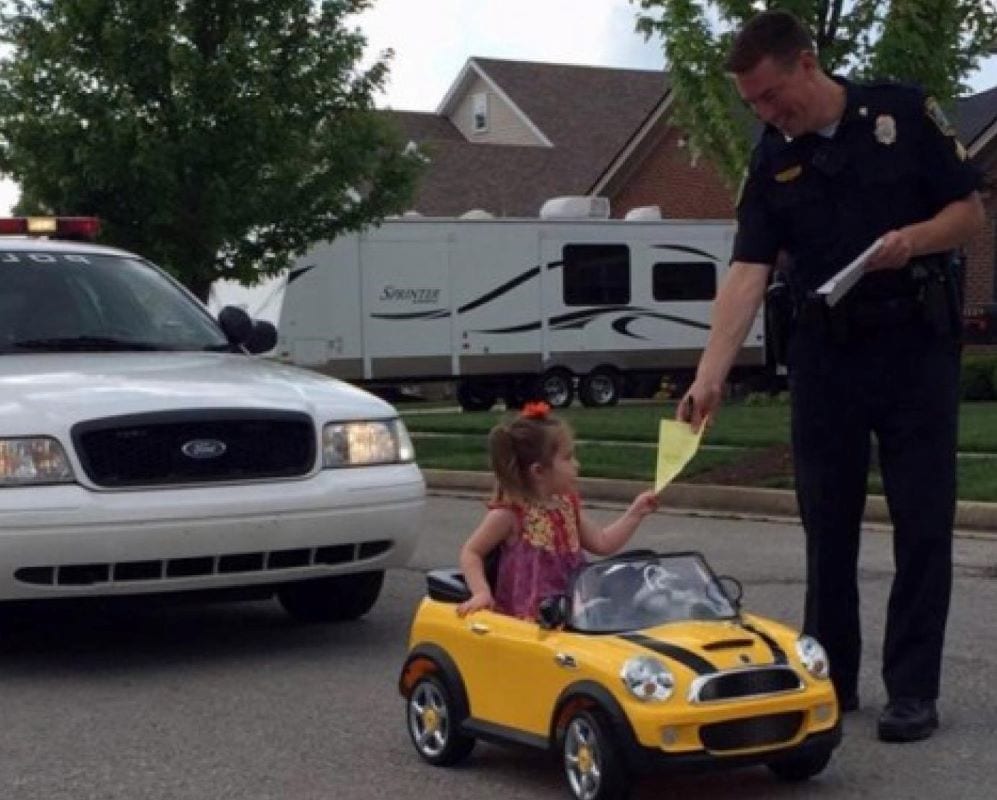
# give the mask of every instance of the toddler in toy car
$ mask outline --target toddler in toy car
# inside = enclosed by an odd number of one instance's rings
[[[525,619],[535,619],[539,602],[547,596],[566,592],[570,576],[585,562],[583,550],[602,556],[618,552],[634,534],[642,520],[659,506],[653,490],[640,493],[618,519],[603,529],[583,514],[576,488],[579,466],[575,457],[573,433],[566,423],[552,415],[546,403],[528,403],[518,417],[494,426],[489,435],[489,451],[496,487],[486,515],[462,549],[459,561],[472,597],[456,608],[461,616],[480,609],[490,609]],[[496,550],[500,557],[493,587],[486,576],[485,561]]]

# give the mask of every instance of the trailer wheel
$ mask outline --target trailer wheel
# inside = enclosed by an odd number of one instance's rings
[[[472,412],[479,411],[486,411],[492,408],[497,398],[497,392],[491,385],[467,380],[462,380],[457,384],[456,395],[459,404],[463,410]]]
[[[620,380],[616,373],[609,369],[598,368],[580,378],[579,391],[579,397],[583,405],[587,407],[607,407],[616,405],[620,398]]]
[[[573,401],[575,392],[573,378],[567,370],[559,368],[554,368],[545,372],[540,379],[540,392],[542,396],[551,407],[560,409],[569,407]]]

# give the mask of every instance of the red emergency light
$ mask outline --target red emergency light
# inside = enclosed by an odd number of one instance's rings
[[[11,218],[0,218],[0,235],[22,235],[45,236],[56,239],[95,240],[100,231],[100,220],[95,217],[15,217]]]

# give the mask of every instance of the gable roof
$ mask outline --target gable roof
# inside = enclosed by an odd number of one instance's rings
[[[414,208],[427,215],[454,216],[476,207],[504,216],[536,216],[543,202],[553,195],[586,194],[668,91],[665,71],[623,69],[476,58],[469,62],[440,105],[440,112],[451,110],[471,70],[486,77],[549,141],[552,147],[527,147],[470,143],[445,116],[410,112],[388,112],[400,127],[403,137],[419,144],[432,161],[417,191]]]

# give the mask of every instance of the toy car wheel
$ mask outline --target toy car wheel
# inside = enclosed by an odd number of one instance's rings
[[[353,620],[368,612],[376,601],[381,589],[384,575],[383,571],[376,571],[309,580],[287,585],[278,591],[278,599],[285,610],[295,619],[304,622],[332,622]]]
[[[800,754],[790,755],[768,763],[769,769],[779,778],[785,781],[796,782],[807,780],[823,771],[830,761],[832,754],[832,747],[827,747]]]
[[[413,743],[420,756],[431,764],[439,766],[453,765],[466,758],[474,747],[475,739],[459,732],[460,722],[451,693],[445,684],[437,676],[430,674],[418,679],[409,696],[407,706],[408,730]]]
[[[609,734],[609,726],[604,714],[598,711],[583,710],[572,715],[567,724],[563,741],[563,763],[570,790],[575,800],[623,800],[629,795],[630,781],[619,754]]]

